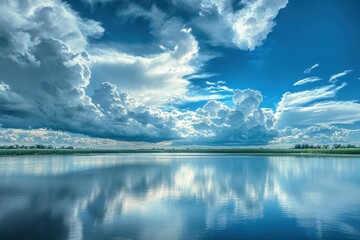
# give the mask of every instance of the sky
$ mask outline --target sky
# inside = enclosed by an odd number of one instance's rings
[[[3,0],[0,4],[0,144],[21,144],[72,145],[78,147],[185,147],[292,146],[298,143],[326,144],[343,143],[360,144],[360,60],[360,29],[357,25],[360,20],[360,2],[355,0],[143,0]]]

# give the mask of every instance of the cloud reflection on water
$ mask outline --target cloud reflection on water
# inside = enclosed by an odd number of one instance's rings
[[[321,239],[325,236],[359,237],[360,181],[360,159],[280,157],[261,157],[206,155],[199,155],[131,154],[126,155],[27,157],[0,160],[0,237],[4,235],[20,239],[25,233],[29,239],[39,239],[39,236],[53,234],[58,231],[57,236],[65,236],[69,239],[108,239],[115,238],[150,239],[207,238],[227,234],[245,238],[258,237],[282,236],[287,230],[278,230],[282,226],[293,232],[294,236]],[[25,231],[18,231],[19,224],[33,227]],[[274,229],[261,231],[269,220]],[[27,213],[34,221],[21,217]],[[255,226],[259,231],[251,232],[251,226]]]

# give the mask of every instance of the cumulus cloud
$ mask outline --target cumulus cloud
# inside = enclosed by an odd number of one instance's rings
[[[221,142],[232,144],[257,144],[267,142],[274,134],[272,127],[274,121],[272,110],[259,108],[262,98],[259,92],[251,90],[235,90],[233,97],[233,107],[229,107],[213,99],[196,111],[182,111],[176,110],[166,111],[158,107],[150,107],[146,104],[178,95],[196,99],[200,96],[189,96],[185,94],[189,83],[184,77],[194,73],[194,68],[190,63],[198,53],[198,44],[189,28],[184,28],[176,18],[164,18],[157,16],[152,21],[155,31],[165,39],[163,52],[147,57],[143,57],[126,54],[107,48],[96,48],[90,55],[86,52],[88,37],[96,37],[104,31],[97,22],[82,19],[64,3],[56,1],[6,1],[1,3],[1,11],[10,15],[4,15],[1,19],[1,36],[7,41],[21,32],[24,36],[26,46],[13,42],[3,45],[0,57],[1,82],[0,87],[0,123],[3,128],[37,129],[41,128],[83,134],[88,136],[118,140],[156,142],[170,140],[182,141],[185,136],[199,144]],[[218,81],[215,86],[219,89],[209,89],[209,91],[231,91],[224,86],[225,82]],[[126,71],[130,71],[128,80],[135,82],[130,88],[126,84]],[[202,96],[207,100],[222,96],[214,94]],[[95,84],[93,94],[87,91],[90,84]],[[69,26],[60,28],[59,20],[66,22]],[[111,73],[107,75],[99,75],[99,65],[102,71]],[[130,96],[125,91],[140,98],[141,102]],[[92,73],[98,80],[93,83]],[[33,129],[32,135],[40,134]],[[121,79],[113,78],[121,75]],[[152,11],[157,12],[155,6]],[[153,14],[145,18],[156,16]]]
[[[337,74],[332,75],[329,80],[329,82],[333,83],[337,82],[338,78],[342,77],[353,71],[354,70],[346,70]]]
[[[118,88],[141,100],[144,103],[148,105],[162,105],[171,95],[186,95],[190,83],[185,77],[195,73],[198,67],[194,62],[197,57],[199,49],[198,43],[192,33],[190,28],[186,29],[180,20],[174,17],[168,18],[164,12],[153,6],[149,12],[142,8],[136,5],[131,5],[118,14],[124,17],[135,18],[141,17],[150,21],[151,25],[152,33],[162,45],[162,51],[156,54],[149,56],[137,56],[129,54],[125,54],[115,49],[105,48],[99,48],[91,50],[91,57],[93,61],[91,66],[92,72],[92,82],[90,87],[96,86],[102,82],[107,81],[118,86]]]
[[[87,37],[99,37],[104,30],[99,23],[92,20],[80,18],[68,5],[57,1],[53,1],[49,0],[45,1],[36,0],[32,1],[27,0],[21,1],[14,1],[6,0],[0,2],[0,15],[2,16],[0,20],[0,34],[1,48],[0,55],[21,64],[31,63],[37,65],[40,63],[34,54],[35,49],[41,42],[42,38],[48,39],[53,38],[60,39],[77,52],[83,51],[87,44]]]
[[[294,144],[299,144],[303,143],[312,144],[332,144],[336,143],[341,144],[345,144],[349,143],[356,144],[360,144],[360,129],[348,129],[331,125],[318,125],[316,126],[310,126],[305,128],[287,127],[279,131],[279,135],[275,139],[270,142],[270,144],[284,146],[294,146]]]
[[[321,78],[317,77],[309,77],[298,81],[294,83],[294,87],[295,86],[303,85],[308,83],[315,82],[322,80]]]
[[[26,130],[20,129],[4,129],[0,128],[0,144],[8,144],[31,145],[40,144],[58,146],[67,146],[82,147],[86,146],[93,147],[91,146],[102,147],[121,146],[122,143],[114,140],[108,139],[93,138],[82,135],[77,134],[73,134],[61,131],[53,131],[45,129],[30,129]]]
[[[207,33],[214,44],[218,44],[233,45],[243,50],[252,50],[261,45],[276,24],[274,20],[281,9],[285,8],[288,2],[287,0],[266,0],[244,1],[240,2],[242,6],[235,8],[231,1],[227,0],[216,1],[210,0],[202,0],[200,4],[200,16],[195,22],[203,31]],[[229,38],[223,36],[225,36],[232,36]]]
[[[307,74],[308,74],[314,69],[319,67],[320,65],[321,64],[317,63],[315,64],[309,68],[308,68],[303,72]]]
[[[151,32],[161,46],[154,54],[146,56],[124,53],[115,48],[99,45],[89,50],[89,39],[99,37],[104,31],[100,23],[82,18],[65,3],[58,1],[22,1],[1,1],[0,36],[1,45],[0,58],[0,70],[2,74],[0,81],[0,124],[4,133],[1,141],[8,142],[14,139],[31,142],[39,141],[68,143],[69,136],[83,143],[96,144],[102,137],[106,143],[112,144],[114,140],[158,142],[169,141],[181,145],[205,144],[212,145],[244,145],[265,144],[272,140],[278,133],[274,126],[280,129],[288,125],[343,124],[354,124],[360,117],[360,104],[353,101],[334,101],[337,92],[347,84],[331,85],[320,88],[294,93],[284,93],[275,113],[271,109],[259,107],[264,98],[260,92],[251,89],[235,90],[226,86],[224,81],[207,81],[205,88],[191,89],[190,79],[213,77],[212,73],[196,74],[201,65],[198,61],[199,45],[192,32],[191,28],[184,26],[182,19],[169,16],[153,5],[149,12],[136,5],[131,5],[118,14],[132,18],[143,18],[150,21]],[[226,22],[231,18],[232,24],[225,24],[233,33],[232,43],[242,49],[251,50],[260,45],[274,25],[273,21],[279,10],[285,6],[288,1],[244,1],[244,5],[236,10],[225,1],[212,2],[203,0],[198,8],[204,19],[213,16]],[[207,101],[204,106],[194,111],[186,110],[181,111],[170,105],[196,101]],[[294,85],[299,85],[316,81],[313,79],[303,79]],[[232,102],[228,105],[217,100],[224,99],[229,100],[232,95]],[[75,137],[64,132],[83,134]],[[84,135],[95,137],[90,142]],[[28,136],[23,132],[31,127]],[[239,27],[242,23],[245,27],[240,32]],[[246,24],[252,24],[254,33]],[[342,76],[340,72],[333,80]]]
[[[216,45],[222,45],[234,47],[244,50],[253,50],[264,42],[276,24],[275,19],[281,9],[286,7],[288,0],[263,0],[241,1],[236,2],[229,0],[221,0],[217,1],[211,0],[197,0],[193,1],[185,0],[181,1],[177,0],[170,0],[165,1],[171,10],[172,14],[166,17],[173,18],[174,15],[182,19],[184,23],[194,27],[206,34],[211,44]],[[152,13],[152,9],[148,10],[144,12],[142,7],[144,3],[140,1],[132,1],[133,4],[129,7],[120,9],[121,16],[128,15],[141,15],[148,18]],[[161,17],[161,13],[157,12],[157,17],[151,19],[156,23]],[[187,19],[183,13],[188,13],[194,16],[191,20]],[[156,4],[156,1],[151,1],[147,4]],[[163,9],[163,12],[168,12],[170,9]]]
[[[179,144],[198,144],[200,143],[212,145],[220,144],[231,145],[254,145],[265,144],[275,136],[277,132],[273,129],[274,121],[274,112],[270,109],[258,107],[263,99],[261,93],[254,90],[247,89],[245,90],[235,90],[232,100],[233,102],[233,107],[229,107],[221,102],[215,100],[207,102],[202,108],[198,108],[195,112],[189,111],[182,113],[177,113],[177,125],[178,129],[183,129],[180,133],[184,139],[177,142]]]
[[[123,96],[116,95],[114,86],[105,83],[95,92],[94,101],[86,93],[86,89],[90,82],[91,72],[89,68],[89,57],[85,50],[88,37],[98,35],[103,31],[99,24],[92,21],[86,21],[78,17],[66,4],[56,1],[2,1],[0,10],[6,13],[1,19],[1,35],[5,42],[12,38],[12,34],[22,32],[32,41],[19,52],[15,42],[3,45],[0,57],[0,67],[2,74],[2,79],[0,95],[0,107],[1,111],[0,120],[1,126],[7,128],[46,128],[84,134],[95,137],[132,140],[137,138],[150,141],[159,141],[176,138],[166,115],[136,103],[127,104],[132,101]],[[72,25],[63,27],[58,20]],[[100,97],[102,91],[109,95]],[[121,103],[127,108],[123,110]],[[109,113],[108,108],[114,111]]]

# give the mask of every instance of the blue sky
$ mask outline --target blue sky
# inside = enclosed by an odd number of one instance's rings
[[[2,74],[0,81],[0,143],[6,144],[21,143],[26,144],[41,143],[57,145],[68,144],[79,146],[121,147],[136,146],[140,142],[145,146],[247,146],[251,145],[290,146],[296,143],[310,142],[323,144],[360,142],[360,104],[358,104],[360,84],[360,46],[360,30],[356,24],[360,19],[360,3],[355,0],[339,1],[311,0],[196,0],[147,0],[129,1],[107,0],[57,1],[21,0],[0,2],[2,17],[0,21],[0,70]]]

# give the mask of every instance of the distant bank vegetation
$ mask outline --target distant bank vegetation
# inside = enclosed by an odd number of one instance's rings
[[[322,145],[318,144],[295,144],[294,149],[331,149],[348,148],[358,148],[360,147],[352,144],[334,144],[330,145],[326,144]]]
[[[105,149],[83,148],[75,148],[71,146],[54,147],[50,145],[43,145],[39,144],[31,146],[17,145],[12,145],[0,146],[0,155],[6,156],[15,155],[52,155],[85,154],[117,153],[190,153],[197,153],[242,154],[276,155],[322,155],[331,154],[339,155],[337,154],[348,155],[360,155],[360,147],[351,144],[341,145],[343,144],[324,145],[302,144],[297,144],[292,148],[203,148],[199,149],[185,148],[177,148],[165,149],[161,148],[143,149]]]

